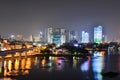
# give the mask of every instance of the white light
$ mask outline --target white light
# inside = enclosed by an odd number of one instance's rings
[[[85,61],[81,66],[81,70],[84,71],[88,71],[89,69],[89,65],[88,61]]]
[[[41,35],[44,33],[40,32],[40,36]]]
[[[101,27],[103,26],[99,26],[97,27]]]
[[[33,43],[33,45],[36,45],[36,43]]]
[[[38,44],[39,48],[41,45],[42,44]]]
[[[75,47],[78,47],[78,44],[74,44]]]
[[[16,36],[14,35],[9,36],[12,38],[13,38]]]

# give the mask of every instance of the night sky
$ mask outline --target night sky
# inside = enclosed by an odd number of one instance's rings
[[[32,34],[34,34],[38,33],[48,27],[48,25],[52,25],[55,27],[59,27],[63,28],[76,30],[80,32],[81,30],[85,30],[91,33],[94,26],[96,26],[100,25],[104,27],[105,34],[108,36],[108,39],[113,40],[113,39],[116,40],[119,38],[120,38],[120,0],[0,0],[0,34],[6,36],[4,35],[8,36],[11,34],[20,34],[25,36],[23,37],[26,37]]]

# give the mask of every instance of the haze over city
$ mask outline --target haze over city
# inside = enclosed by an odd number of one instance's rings
[[[120,21],[120,0],[0,0],[0,80],[120,80]]]
[[[0,0],[0,34],[4,36],[8,36],[12,34],[18,35],[17,34],[23,35],[23,37],[27,37],[31,35],[31,34],[35,34],[45,30],[48,26],[48,25],[52,25],[54,27],[67,28],[65,29],[75,30],[81,32],[82,30],[86,30],[87,31],[91,34],[93,27],[98,26],[103,26],[105,35],[107,35],[108,39],[111,40],[117,40],[120,38],[119,34],[120,36],[120,22],[119,24],[120,18],[120,5],[120,1],[118,0],[75,0],[33,0]]]

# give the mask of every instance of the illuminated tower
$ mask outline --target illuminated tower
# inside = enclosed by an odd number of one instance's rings
[[[61,44],[65,43],[66,40],[65,29],[60,28],[56,28],[53,32],[53,43],[54,43],[58,46],[63,45]]]
[[[55,28],[49,27],[47,30],[47,43],[54,43],[58,46],[59,46],[66,42],[66,34],[65,29],[59,28]]]
[[[69,31],[69,41],[78,40],[77,31]]]
[[[30,34],[29,41],[33,41],[34,43],[34,37],[35,36],[31,35]]]
[[[61,44],[61,29],[60,28],[56,28],[55,30],[54,28],[53,35],[53,43],[54,43],[58,46],[62,45]]]
[[[61,29],[61,44],[65,43],[66,41],[66,33],[65,29]]]
[[[103,38],[102,40],[103,37],[101,36],[103,35],[102,32],[103,34],[102,26],[97,26],[99,27],[94,27],[94,42],[97,43],[102,43]]]
[[[47,42],[49,43],[53,43],[53,35],[52,37],[53,32],[53,28],[49,27],[47,31]]]
[[[89,33],[88,32],[82,31],[82,41],[80,42],[84,43],[88,43],[89,41]]]

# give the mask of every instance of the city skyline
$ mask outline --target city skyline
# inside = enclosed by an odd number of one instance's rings
[[[111,0],[89,0],[91,1],[85,0],[63,0],[57,1],[53,0],[51,1],[47,0],[41,1],[43,0],[22,0],[18,1],[14,0],[8,1],[10,0],[1,0],[0,3],[0,34],[4,36],[14,34],[18,34],[23,35],[26,37],[31,36],[29,35],[35,34],[41,31],[43,31],[50,25],[54,26],[52,27],[57,27],[64,28],[72,30],[72,29],[80,32],[83,30],[87,31],[87,32],[91,33],[93,29],[93,27],[99,26],[103,26],[105,31],[104,30],[105,34],[109,37],[107,38],[111,40],[115,39],[116,40],[120,38],[120,36],[117,34],[120,34],[119,30],[120,30],[119,26],[120,26],[119,22],[120,20],[120,15],[119,17],[120,12],[119,7],[120,7],[119,2],[120,4],[120,1],[116,0],[115,1]]]

